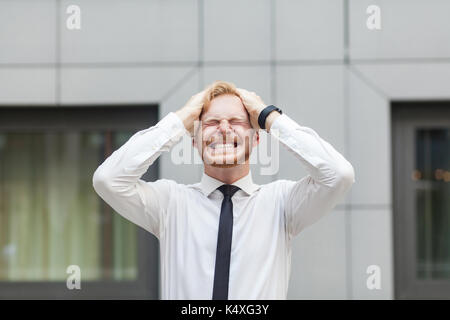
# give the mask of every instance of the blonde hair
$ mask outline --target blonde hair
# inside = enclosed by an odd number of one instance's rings
[[[236,89],[236,87],[234,83],[229,82],[225,81],[224,81],[219,80],[215,81],[207,87],[203,103],[203,109],[200,115],[200,119],[202,115],[202,114],[208,109],[212,100],[217,97],[223,95],[228,94],[235,95],[240,98],[240,96]]]

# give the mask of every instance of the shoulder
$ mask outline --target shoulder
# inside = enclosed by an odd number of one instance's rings
[[[192,192],[190,191],[198,192],[196,191],[201,192],[201,186],[200,182],[197,183],[187,184],[176,182],[175,180],[162,178],[154,182],[155,186],[160,186],[163,188],[167,188],[171,190],[171,192],[176,192],[180,193],[185,192]]]
[[[273,181],[259,186],[259,194],[263,196],[267,196],[271,197],[278,196],[282,196],[286,195],[295,183],[295,181],[284,179],[279,179],[274,181]]]
[[[295,181],[290,180],[286,179],[279,179],[274,181],[261,185],[260,184],[261,190],[266,190],[283,189],[287,188],[295,184]]]
[[[146,184],[150,185],[156,188],[168,188],[175,187],[177,186],[177,182],[173,181],[175,180],[160,178],[162,179],[160,179],[153,181],[146,181]]]
[[[262,185],[260,191],[264,194],[275,196],[276,195],[280,196],[287,199],[293,191],[298,189],[303,187],[301,186],[305,186],[310,178],[309,176],[305,176],[298,181],[286,179],[279,179],[269,183]]]

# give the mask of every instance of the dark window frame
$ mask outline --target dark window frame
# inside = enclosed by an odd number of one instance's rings
[[[415,212],[415,203],[411,201],[414,189],[411,183],[409,183],[414,166],[415,153],[414,136],[416,128],[435,128],[445,126],[450,126],[450,101],[391,101],[392,134],[392,148],[393,196],[394,264],[395,298],[400,299],[450,299],[450,280],[440,280],[418,279],[417,274],[416,242],[417,238]]]
[[[158,105],[151,104],[126,105],[77,105],[51,106],[0,106],[0,132],[40,132],[97,130],[128,130],[134,132],[147,128],[157,123],[159,115],[158,110]],[[138,275],[136,280],[130,281],[116,281],[112,280],[84,281],[81,273],[81,290],[74,289],[70,290],[66,287],[66,280],[60,281],[0,281],[0,299],[159,299],[159,244],[157,239],[147,231],[138,227],[137,243]],[[157,160],[142,178],[147,181],[157,180],[159,176],[159,164]]]

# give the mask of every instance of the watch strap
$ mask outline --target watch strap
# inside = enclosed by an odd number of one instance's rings
[[[269,114],[273,111],[278,111],[281,115],[282,113],[281,109],[280,109],[273,105],[268,105],[270,106],[265,107],[260,113],[258,117],[258,123],[261,129],[266,129],[265,126],[266,119]]]

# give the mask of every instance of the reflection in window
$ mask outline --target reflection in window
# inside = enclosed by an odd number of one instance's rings
[[[417,277],[424,279],[450,279],[450,129],[421,129],[416,131],[416,169],[413,173],[412,178],[415,184],[416,195],[417,235],[417,255],[418,261]]]
[[[137,276],[137,231],[135,226],[118,215],[98,197],[92,186],[92,177],[95,170],[111,152],[124,143],[133,134],[129,132],[39,132],[41,133],[0,133],[0,281],[50,281],[67,279],[66,269],[70,265],[78,265],[81,269],[81,280],[134,280]]]

